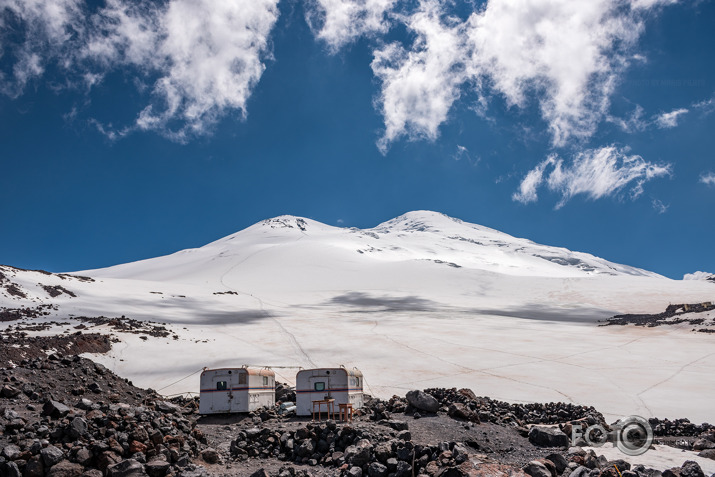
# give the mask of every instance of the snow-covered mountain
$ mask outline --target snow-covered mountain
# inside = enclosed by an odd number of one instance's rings
[[[676,280],[586,254],[543,245],[432,212],[411,212],[370,229],[335,228],[306,218],[283,216],[266,220],[207,245],[148,260],[70,274],[53,274],[0,267],[0,314],[32,316],[31,322],[61,319],[65,331],[74,333],[80,317],[122,317],[166,323],[171,335],[154,339],[117,331],[104,321],[80,322],[91,330],[115,334],[119,341],[108,355],[94,357],[121,375],[165,393],[195,391],[199,380],[183,378],[204,366],[260,365],[285,366],[347,365],[361,368],[370,392],[384,397],[416,387],[465,386],[480,394],[513,401],[558,400],[594,405],[617,418],[632,413],[713,421],[710,392],[713,387],[712,334],[694,332],[687,323],[655,328],[598,326],[598,320],[625,313],[661,313],[669,304],[715,301],[715,288],[708,280]],[[290,382],[295,373],[274,367],[279,377]]]
[[[414,211],[385,222],[372,229],[341,228],[329,226],[309,219],[291,216],[282,216],[260,222],[246,229],[197,249],[184,250],[171,255],[103,269],[79,272],[96,277],[126,278],[194,283],[218,283],[235,275],[272,269],[281,269],[325,266],[335,269],[370,267],[376,264],[401,264],[412,261],[424,261],[443,266],[499,273],[514,276],[583,277],[597,275],[661,277],[652,272],[613,263],[586,253],[573,252],[566,249],[541,245],[485,227],[464,222],[436,212]]]

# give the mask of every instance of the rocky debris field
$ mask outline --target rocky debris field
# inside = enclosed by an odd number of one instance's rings
[[[610,461],[578,447],[570,447],[568,435],[573,426],[601,425],[608,428],[601,414],[591,407],[559,403],[537,404],[512,404],[475,396],[469,389],[440,389],[416,390],[389,400],[369,399],[352,423],[329,421],[311,422],[309,418],[278,415],[276,409],[265,409],[248,414],[198,416],[196,399],[180,398],[168,400],[151,390],[139,389],[101,365],[71,354],[44,354],[10,363],[3,359],[0,370],[0,477],[197,477],[206,476],[311,477],[336,476],[369,477],[455,476],[532,477],[706,477],[696,463],[689,461],[680,468],[657,470],[629,466],[625,461]],[[715,429],[707,425],[695,426],[684,420],[655,422],[656,434],[663,436],[687,435],[703,456],[715,457]],[[279,398],[292,399],[295,395],[287,385],[279,385]]]
[[[672,304],[667,307],[665,311],[657,314],[631,314],[617,315],[607,320],[600,326],[617,325],[624,325],[633,324],[637,326],[644,326],[651,327],[667,325],[673,325],[685,323],[700,328],[693,328],[693,331],[708,333],[715,333],[715,321],[711,314],[705,313],[715,311],[715,304],[708,302],[703,303],[689,304]]]

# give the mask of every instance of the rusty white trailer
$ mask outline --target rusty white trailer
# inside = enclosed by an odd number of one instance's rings
[[[313,401],[328,399],[335,399],[335,406],[336,412],[339,404],[352,404],[355,411],[363,406],[363,374],[356,368],[348,369],[341,367],[339,368],[327,368],[305,369],[298,372],[296,376],[296,414],[300,416],[312,415],[313,409]]]
[[[243,367],[236,368],[203,369],[200,379],[200,398],[199,413],[204,414],[249,412],[265,406],[275,406],[275,373],[269,369]]]

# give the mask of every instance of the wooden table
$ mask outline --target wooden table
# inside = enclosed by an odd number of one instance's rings
[[[339,406],[339,420],[347,422],[350,421],[351,423],[353,416],[353,407],[352,403],[340,403]]]
[[[312,419],[315,420],[315,416],[316,404],[318,408],[318,420],[321,421],[321,410],[322,404],[326,404],[326,410],[328,415],[328,419],[331,419],[331,412],[334,420],[334,405],[335,399],[331,398],[327,398],[329,399],[317,400],[312,401],[313,406],[312,413]]]

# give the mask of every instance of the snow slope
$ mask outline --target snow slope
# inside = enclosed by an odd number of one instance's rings
[[[125,316],[169,323],[179,339],[143,340],[137,335],[120,335],[121,342],[109,355],[96,358],[137,384],[172,393],[198,390],[198,375],[181,380],[203,367],[249,364],[280,366],[358,366],[365,374],[369,392],[385,397],[414,388],[468,386],[478,394],[511,401],[569,401],[593,405],[615,419],[629,414],[713,421],[710,393],[715,386],[713,335],[695,333],[683,324],[660,328],[598,327],[596,321],[620,313],[656,313],[671,303],[713,301],[715,286],[707,281],[676,281],[639,269],[610,262],[591,255],[538,244],[432,212],[412,212],[366,230],[333,227],[290,215],[267,220],[200,248],[181,251],[171,255],[77,274],[95,278],[93,282],[26,271],[5,270],[4,274],[26,292],[26,299],[0,291],[0,308],[51,304],[57,307],[50,316]],[[40,284],[61,285],[77,296],[62,294],[51,299]],[[293,382],[296,369],[275,368],[280,378]]]

